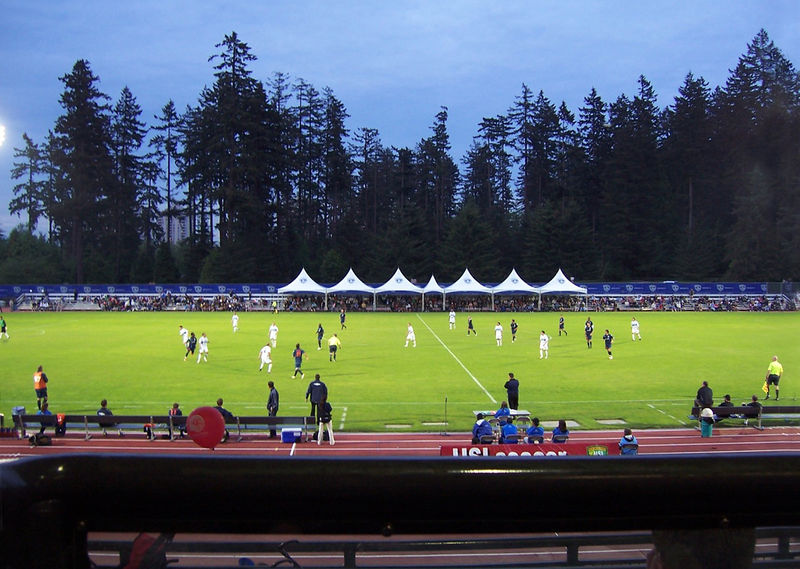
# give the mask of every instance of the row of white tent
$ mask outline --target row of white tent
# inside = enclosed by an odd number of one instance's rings
[[[445,287],[440,286],[433,275],[425,286],[421,287],[408,280],[399,268],[389,280],[377,287],[366,285],[351,268],[342,280],[329,287],[322,286],[315,282],[303,268],[293,281],[278,289],[278,293],[300,295],[325,295],[325,309],[327,309],[327,295],[334,294],[344,295],[373,294],[373,305],[376,305],[377,294],[392,295],[421,295],[424,301],[425,294],[441,294],[444,302],[447,294],[476,295],[490,295],[494,306],[494,294],[517,295],[538,295],[540,299],[542,294],[587,295],[587,289],[576,285],[569,280],[560,269],[549,282],[539,287],[533,286],[524,281],[513,268],[505,280],[493,287],[486,286],[477,281],[466,268],[459,279]]]

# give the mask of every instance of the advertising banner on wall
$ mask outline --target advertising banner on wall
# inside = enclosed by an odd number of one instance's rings
[[[601,456],[620,455],[618,441],[601,441],[588,443],[580,442],[555,444],[551,443],[534,444],[490,445],[444,445],[440,447],[440,456],[471,458],[486,457],[533,458],[555,458],[569,456]]]

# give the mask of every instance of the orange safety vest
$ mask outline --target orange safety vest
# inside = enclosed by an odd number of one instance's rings
[[[45,389],[47,386],[46,382],[43,378],[43,372],[36,371],[33,376],[34,386],[35,389]]]

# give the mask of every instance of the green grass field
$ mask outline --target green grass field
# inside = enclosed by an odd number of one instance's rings
[[[48,375],[51,411],[70,413],[94,413],[104,397],[115,414],[165,413],[173,401],[179,402],[185,413],[224,397],[226,407],[238,415],[264,415],[268,379],[274,380],[281,396],[280,415],[298,415],[309,411],[304,396],[309,381],[319,372],[328,386],[336,428],[351,431],[468,431],[474,421],[473,409],[495,409],[506,396],[503,385],[510,371],[520,380],[520,406],[548,421],[564,418],[577,422],[582,429],[605,428],[604,420],[619,419],[636,428],[690,425],[687,415],[700,381],[708,380],[718,401],[727,392],[737,404],[760,390],[771,355],[778,354],[785,368],[781,403],[792,404],[800,390],[795,371],[800,369],[800,313],[638,313],[643,341],[630,340],[630,313],[590,313],[595,323],[594,349],[588,350],[582,334],[586,313],[565,313],[568,336],[557,336],[558,313],[519,313],[473,314],[478,336],[466,336],[466,313],[457,314],[457,330],[449,330],[447,313],[394,314],[348,313],[347,330],[339,330],[338,313],[240,313],[240,332],[233,334],[229,313],[63,313],[5,313],[11,340],[0,340],[0,411],[10,418],[12,406],[24,405],[29,413],[37,411],[31,375],[40,364]],[[178,324],[210,337],[209,363],[183,362],[184,353],[178,332]],[[274,319],[280,328],[272,373],[258,372],[258,352],[267,340],[266,330]],[[315,331],[321,321],[328,337],[336,331],[344,344],[336,364],[328,361],[327,347],[317,351]],[[290,353],[298,341],[307,352],[304,380],[291,378],[294,363]],[[538,337],[543,328],[551,336],[549,360],[539,360]],[[613,361],[607,358],[601,337],[606,327],[615,336]],[[417,348],[404,348],[407,322],[416,330]],[[493,328],[499,318],[505,329],[504,346],[496,347]],[[512,344],[509,323],[513,316],[520,325],[517,341]],[[443,426],[446,399],[448,425]]]

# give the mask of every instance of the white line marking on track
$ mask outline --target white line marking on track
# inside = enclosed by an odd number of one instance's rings
[[[498,402],[494,398],[479,381],[461,361],[449,348],[433,330],[417,313],[417,317],[435,338],[456,361],[462,368],[472,379],[476,384],[487,396],[494,405]]]

